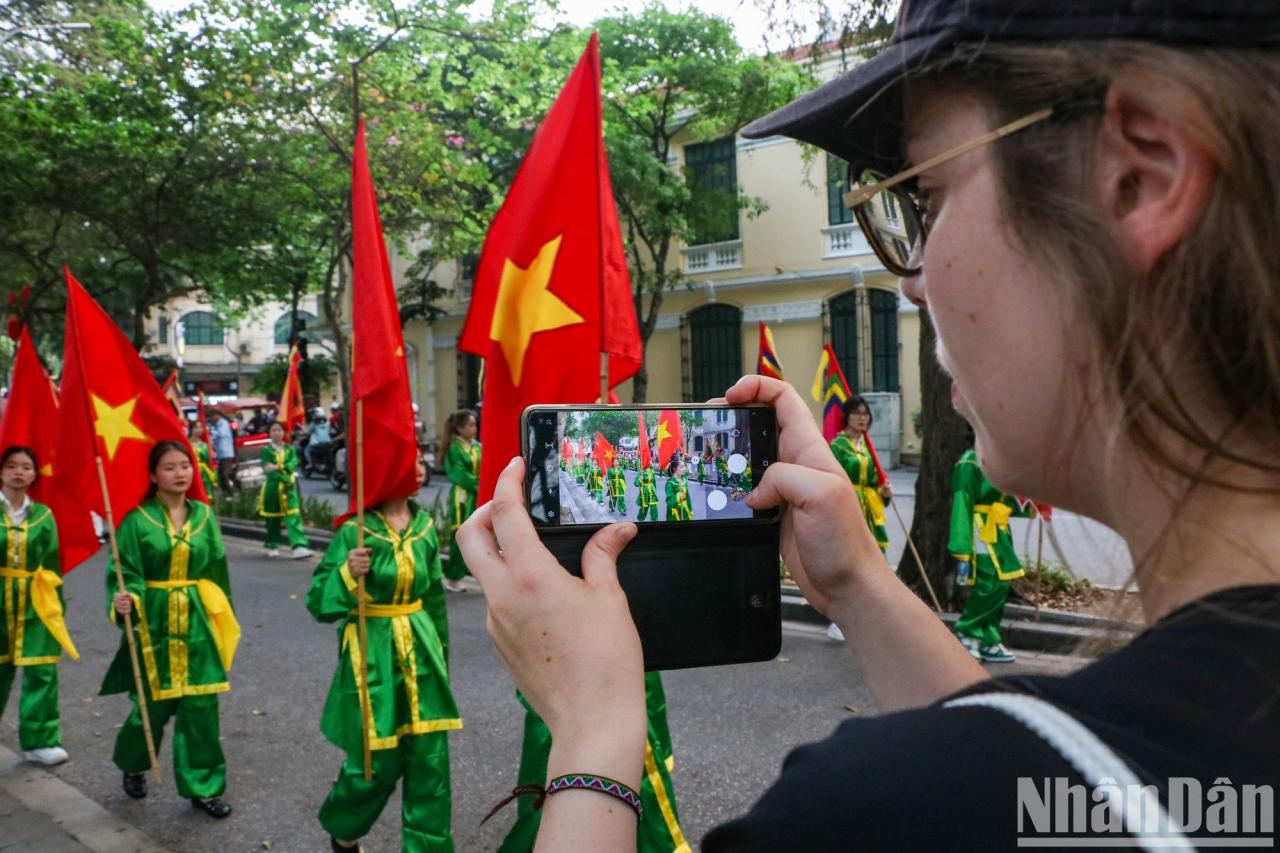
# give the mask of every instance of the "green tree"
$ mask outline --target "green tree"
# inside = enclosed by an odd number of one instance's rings
[[[753,216],[765,209],[764,201],[739,193],[697,193],[685,176],[669,167],[673,139],[683,131],[703,140],[735,134],[742,126],[796,95],[806,78],[806,68],[777,58],[746,56],[726,20],[696,11],[671,12],[653,3],[642,10],[597,20],[602,54],[607,149],[614,192],[626,235],[635,304],[645,347],[655,330],[665,293],[685,281],[676,255],[679,244],[690,242],[699,225],[734,217],[742,210]],[[643,403],[647,397],[647,369],[643,366],[633,381],[633,400]]]
[[[303,398],[309,403],[317,401],[323,392],[332,387],[337,376],[336,362],[325,354],[314,354],[307,358],[305,370],[301,371]],[[250,393],[278,400],[281,394],[288,371],[288,354],[274,354],[263,364],[262,368],[254,377]]]

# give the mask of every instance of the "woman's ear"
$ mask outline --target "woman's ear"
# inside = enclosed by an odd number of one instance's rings
[[[1138,95],[1137,81],[1115,82],[1108,93],[1101,128],[1096,169],[1103,206],[1132,268],[1138,271],[1149,271],[1158,260],[1189,234],[1201,216],[1215,170],[1215,160],[1190,123],[1181,120],[1188,111],[1166,103],[1164,111],[1157,109],[1147,94]]]

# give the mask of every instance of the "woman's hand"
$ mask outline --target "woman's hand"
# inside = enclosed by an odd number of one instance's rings
[[[348,551],[347,559],[348,571],[353,578],[358,578],[368,574],[370,567],[370,561],[371,549],[367,548],[356,548]]]
[[[264,463],[264,470],[267,472],[272,472],[280,470],[280,466],[276,464],[272,463]]]
[[[851,596],[860,572],[885,570],[884,559],[866,525],[861,523],[858,499],[849,480],[820,433],[806,405],[791,385],[779,380],[753,375],[741,378],[726,394],[727,402],[736,406],[762,402],[774,406],[779,429],[779,459],[768,467],[758,486],[747,496],[747,503],[753,510],[782,506],[781,529],[781,550],[787,569],[811,604],[830,618],[838,601]]]
[[[121,615],[127,615],[132,611],[133,607],[132,596],[127,592],[118,592],[113,597],[113,602],[116,612]]]
[[[880,488],[879,491],[881,496],[886,502],[892,500],[893,494],[892,486],[889,482],[885,482]]]
[[[616,559],[637,532],[634,523],[618,523],[596,532],[582,553],[582,579],[569,574],[543,546],[524,506],[522,484],[524,464],[515,458],[499,476],[493,500],[478,509],[457,532],[455,542],[484,591],[488,610],[487,627],[496,649],[518,687],[549,726],[554,745],[551,770],[611,775],[631,786],[638,786],[647,730],[641,645],[623,592],[617,581]]]

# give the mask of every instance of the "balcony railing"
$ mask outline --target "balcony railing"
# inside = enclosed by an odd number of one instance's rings
[[[827,258],[867,254],[871,252],[870,246],[857,223],[849,223],[827,227],[822,229],[824,247],[823,256]]]
[[[724,242],[687,247],[682,250],[684,261],[684,273],[691,274],[737,269],[742,268],[742,240]]]

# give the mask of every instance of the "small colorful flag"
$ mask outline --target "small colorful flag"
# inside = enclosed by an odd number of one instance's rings
[[[291,436],[295,428],[304,425],[306,421],[306,415],[299,375],[301,356],[295,343],[289,353],[287,374],[282,389],[277,419],[284,427],[286,436]]]
[[[759,332],[760,336],[757,369],[757,374],[781,380],[783,379],[783,369],[776,351],[771,330],[765,322],[759,321]]]

